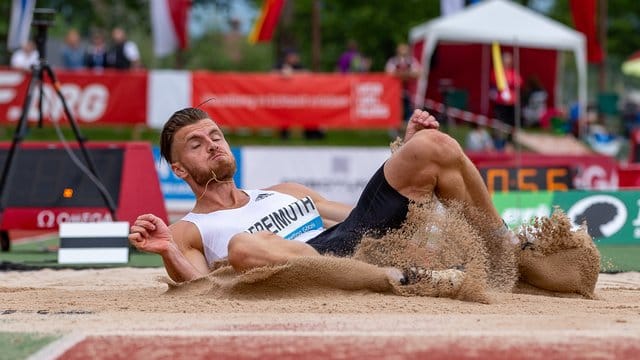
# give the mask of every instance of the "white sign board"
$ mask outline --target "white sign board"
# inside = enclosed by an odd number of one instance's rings
[[[128,240],[129,228],[129,222],[94,222],[90,223],[68,222],[64,222],[59,225],[60,247],[58,253],[58,263],[63,264],[89,264],[112,263],[127,263],[129,260],[129,244]]]
[[[329,200],[355,205],[362,191],[371,177],[390,155],[390,149],[385,147],[376,148],[350,147],[253,147],[242,147],[242,186],[247,189],[265,188],[282,182],[293,182],[302,184],[316,191]]]

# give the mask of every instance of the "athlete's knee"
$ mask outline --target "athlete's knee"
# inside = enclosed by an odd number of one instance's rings
[[[416,133],[403,147],[407,147],[400,154],[419,164],[423,164],[437,163],[441,165],[446,165],[459,162],[465,155],[459,143],[454,139],[445,133],[435,130],[424,130]]]

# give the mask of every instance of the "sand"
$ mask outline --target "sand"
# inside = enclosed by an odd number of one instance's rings
[[[544,336],[561,332],[602,336],[615,335],[640,336],[640,273],[600,274],[596,290],[599,299],[568,298],[499,292],[491,293],[493,300],[490,304],[431,297],[409,297],[366,291],[334,291],[329,295],[318,294],[275,298],[251,299],[217,299],[207,294],[184,296],[167,293],[168,286],[156,279],[165,276],[164,269],[117,268],[100,270],[48,270],[0,273],[0,331],[14,331],[56,333],[133,333],[145,331],[193,332],[249,326],[256,329],[293,329],[297,326],[317,328],[407,331],[412,329],[439,334],[473,332],[492,334],[498,332]]]

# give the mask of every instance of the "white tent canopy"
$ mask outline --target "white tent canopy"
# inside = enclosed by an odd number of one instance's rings
[[[583,34],[516,3],[506,0],[485,0],[452,15],[438,18],[415,27],[411,29],[409,39],[412,44],[423,41],[423,52],[421,58],[424,70],[418,82],[416,97],[416,107],[423,107],[428,81],[430,61],[438,42],[443,41],[488,44],[495,42],[516,47],[548,49],[554,49],[574,52],[578,76],[578,100],[582,115],[587,99],[586,41]]]

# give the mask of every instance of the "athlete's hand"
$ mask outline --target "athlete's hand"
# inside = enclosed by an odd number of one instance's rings
[[[416,109],[411,117],[408,122],[405,134],[404,141],[405,143],[411,139],[418,131],[425,129],[439,129],[439,124],[435,117],[431,115],[426,111]]]
[[[157,216],[150,214],[145,214],[138,217],[130,229],[130,234],[128,237],[131,244],[139,250],[159,254],[165,253],[173,243],[172,235],[167,225]]]

